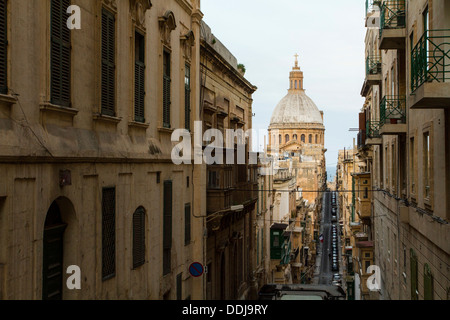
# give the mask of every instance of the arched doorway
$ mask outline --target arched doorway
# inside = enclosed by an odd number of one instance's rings
[[[62,220],[60,208],[55,200],[50,207],[47,213],[44,228],[43,247],[42,292],[42,300],[62,300],[63,290],[63,264],[64,232],[67,225]]]

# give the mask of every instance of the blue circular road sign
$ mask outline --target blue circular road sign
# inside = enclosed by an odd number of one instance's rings
[[[197,262],[193,263],[192,263],[189,268],[189,273],[190,271],[191,276],[195,277],[199,277],[203,275],[204,271],[204,268],[202,264]]]

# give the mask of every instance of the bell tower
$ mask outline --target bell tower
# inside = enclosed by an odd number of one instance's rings
[[[297,54],[293,57],[295,57],[295,64],[291,72],[290,73],[290,87],[289,91],[304,91],[303,84],[303,80],[304,78],[303,73],[300,68],[299,65],[298,59],[299,55]]]

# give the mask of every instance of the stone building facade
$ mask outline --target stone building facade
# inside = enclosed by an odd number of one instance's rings
[[[450,6],[447,1],[435,0],[419,0],[415,1],[368,1],[367,24],[374,19],[380,19],[380,29],[368,28],[366,39],[366,76],[361,93],[366,100],[360,115],[360,131],[358,141],[358,152],[370,172],[373,192],[371,198],[370,216],[371,234],[374,244],[374,262],[381,270],[380,299],[449,299],[450,279],[449,178],[450,170],[449,135],[450,129],[449,108],[450,104],[448,76],[450,72],[444,62],[450,51],[445,41],[450,37]]]
[[[151,1],[147,0],[61,1],[1,0],[1,37],[7,38],[7,45],[1,47],[2,69],[0,103],[0,293],[0,299],[204,299],[203,280],[192,278],[187,270],[191,262],[204,260],[203,233],[205,225],[206,203],[202,190],[202,177],[193,165],[174,165],[171,159],[173,129],[187,126],[200,117],[200,25],[202,18],[198,0]],[[72,2],[81,8],[81,30],[66,29],[67,8]],[[69,290],[65,285],[67,277],[66,270],[72,264],[81,268],[81,290]]]

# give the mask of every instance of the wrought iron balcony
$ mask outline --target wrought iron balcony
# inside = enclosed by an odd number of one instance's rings
[[[379,56],[372,55],[367,57],[366,62],[366,75],[362,90],[361,91],[361,95],[365,97],[368,93],[369,92],[371,87],[375,85],[380,85],[382,80],[381,73],[382,69],[381,68],[381,57]]]
[[[384,96],[380,103],[380,135],[389,135],[406,134],[406,98],[399,96]]]
[[[380,49],[400,49],[404,48],[405,44],[405,40],[406,32],[405,34],[406,18],[406,9],[405,0],[388,0],[384,1],[381,7],[380,20]]]
[[[427,30],[413,49],[411,53],[411,90],[415,96],[411,105],[413,108],[424,107],[450,107],[450,30]],[[419,87],[422,92],[418,92]]]
[[[368,138],[380,138],[381,136],[379,132],[380,128],[380,122],[378,121],[367,121],[366,126],[366,133]]]
[[[402,123],[406,123],[406,98],[399,96],[386,96],[381,99],[380,105],[380,128],[384,125],[389,123],[393,124]]]
[[[366,60],[366,76],[373,75],[381,75],[381,57],[377,55],[375,56],[368,56]]]

